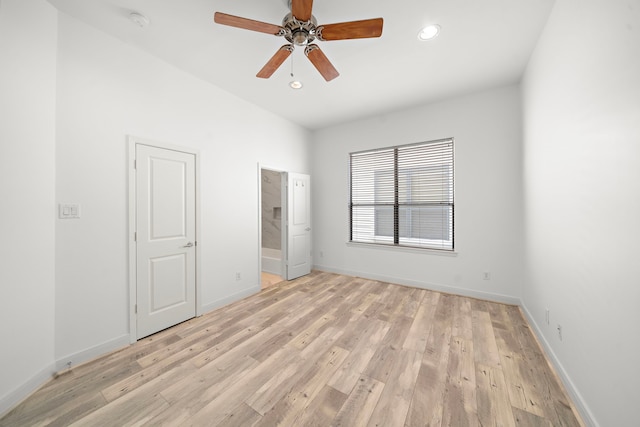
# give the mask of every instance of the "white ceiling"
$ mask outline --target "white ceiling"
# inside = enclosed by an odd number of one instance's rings
[[[368,116],[378,115],[467,92],[518,82],[551,10],[555,0],[315,0],[312,11],[319,24],[384,17],[383,37],[371,39],[317,42],[341,75],[327,84],[298,48],[268,81],[254,76],[286,40],[280,37],[214,24],[212,15],[217,11],[279,25],[288,10],[286,0],[48,0],[58,9],[221,88],[309,129],[316,129]],[[440,36],[429,42],[417,41],[418,30],[428,23],[438,23],[442,28]],[[148,16],[151,24],[145,29],[138,27],[127,18],[132,10]],[[288,87],[292,64],[296,79],[304,82],[304,89],[296,91]]]

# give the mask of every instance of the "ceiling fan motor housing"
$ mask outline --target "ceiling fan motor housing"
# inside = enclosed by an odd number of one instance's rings
[[[313,15],[309,21],[300,21],[293,16],[291,12],[284,17],[282,22],[282,26],[284,30],[284,34],[280,34],[289,42],[299,46],[305,46],[312,42],[316,37],[317,21]]]

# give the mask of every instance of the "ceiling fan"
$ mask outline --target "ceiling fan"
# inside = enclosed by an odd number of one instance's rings
[[[380,37],[382,33],[383,19],[379,18],[324,25],[317,25],[316,19],[312,14],[313,0],[290,0],[291,11],[283,19],[281,26],[262,22],[218,12],[214,14],[214,21],[219,24],[280,36],[286,39],[288,43],[281,47],[267,63],[256,75],[260,78],[269,78],[291,54],[297,46],[305,46],[304,53],[326,81],[330,81],[339,76],[338,72],[319,47],[313,40],[325,41]]]

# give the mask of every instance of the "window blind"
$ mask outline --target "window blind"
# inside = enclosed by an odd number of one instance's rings
[[[349,199],[350,241],[355,242],[447,250],[454,250],[454,171],[453,138],[428,142],[360,152],[350,154],[350,195]]]

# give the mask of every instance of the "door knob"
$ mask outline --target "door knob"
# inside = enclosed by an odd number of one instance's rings
[[[189,248],[194,246],[195,245],[191,242],[188,242],[187,244],[182,247],[185,248]]]
[[[311,229],[312,228],[308,227],[304,230],[307,231],[311,231]]]

